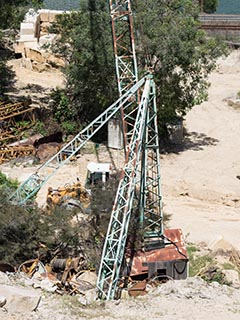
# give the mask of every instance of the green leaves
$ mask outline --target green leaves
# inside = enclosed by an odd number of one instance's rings
[[[210,13],[208,14],[214,13],[217,9],[218,4],[218,0],[207,0],[203,1],[203,11],[206,13]]]
[[[11,190],[17,189],[17,188],[19,184],[17,180],[8,179],[5,174],[3,174],[0,170],[0,191],[2,188],[13,189]]]
[[[135,28],[136,34],[139,34],[138,41],[138,46],[139,68],[143,74],[145,67],[144,63],[147,55],[148,67],[153,71],[157,87],[157,101],[159,112],[159,123],[162,130],[167,122],[173,122],[180,117],[183,117],[195,104],[199,104],[207,98],[207,90],[209,86],[207,79],[209,74],[215,67],[215,61],[224,51],[222,46],[214,39],[208,38],[204,32],[200,29],[200,25],[198,20],[199,8],[199,3],[187,0],[179,0],[143,1],[138,1],[137,12],[135,22]]]
[[[107,2],[104,0],[99,1],[92,0],[88,1],[82,1],[80,7],[80,11],[65,15],[59,17],[55,30],[61,35],[56,49],[64,55],[68,59],[68,64],[64,70],[67,81],[66,89],[69,100],[69,107],[77,119],[84,123],[92,120],[108,107],[111,102],[116,98],[115,94],[117,86],[115,80],[115,70],[113,53],[112,48],[112,39],[109,14],[107,8]]]
[[[162,130],[166,124],[184,116],[194,105],[206,100],[208,87],[208,75],[215,67],[216,59],[225,52],[223,46],[215,39],[210,38],[201,30],[198,17],[199,13],[199,2],[190,0],[161,0],[157,1],[149,0],[132,1],[135,35],[139,73],[142,77],[149,69],[153,72],[157,87],[157,101],[159,112],[159,125]],[[68,59],[68,64],[64,71],[67,79],[66,93],[70,108],[77,119],[84,123],[91,121],[112,103],[117,97],[117,86],[115,78],[115,68],[109,11],[105,0],[86,0],[81,2],[80,11],[59,17],[57,31],[61,35],[58,45],[58,50]],[[66,113],[63,118],[69,118]]]
[[[7,0],[9,1],[4,0],[0,0],[0,29],[4,29],[19,28],[19,24],[27,10],[31,7],[38,8],[42,5],[43,1],[44,0]]]

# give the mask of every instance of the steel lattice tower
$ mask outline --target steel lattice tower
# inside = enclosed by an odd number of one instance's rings
[[[120,96],[130,89],[138,80],[137,64],[133,31],[133,21],[131,8],[131,4],[130,0],[109,0],[110,12],[111,19],[113,40],[115,61],[119,95]]]
[[[127,148],[127,155],[121,178],[115,200],[104,245],[97,283],[100,298],[109,300],[116,298],[116,291],[118,287],[121,276],[121,271],[125,250],[130,220],[132,212],[137,208],[140,214],[140,222],[143,229],[144,236],[144,240],[148,242],[153,238],[160,242],[163,231],[162,222],[162,211],[160,183],[160,172],[159,153],[156,104],[155,85],[151,76],[147,76],[140,103],[137,106],[137,112],[130,142]]]

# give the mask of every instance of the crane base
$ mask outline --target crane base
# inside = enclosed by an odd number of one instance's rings
[[[183,235],[181,229],[166,229],[164,233],[164,246],[161,248],[155,249],[148,251],[138,251],[134,256],[132,262],[131,268],[130,277],[135,278],[141,279],[146,278],[150,279],[155,277],[164,278],[170,278],[178,280],[182,279],[186,279],[188,275],[188,260],[187,253],[184,242]]]

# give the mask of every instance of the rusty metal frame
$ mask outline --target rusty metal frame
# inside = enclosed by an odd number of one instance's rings
[[[185,279],[188,274],[188,267],[187,263],[188,261],[186,248],[184,242],[184,238],[181,229],[166,229],[163,234],[164,242],[164,247],[148,251],[136,251],[131,262],[131,267],[130,276],[132,279],[144,276],[149,279],[157,275],[160,270],[163,271],[163,277],[175,279]]]
[[[29,145],[25,145],[21,146],[5,146],[0,148],[0,164],[6,161],[8,161],[15,158],[22,157],[26,157],[32,155],[36,152],[36,150],[33,146]]]
[[[22,103],[9,104],[3,103],[0,104],[0,121],[1,125],[0,130],[0,142],[4,141],[15,138],[13,139],[19,138],[21,132],[33,126],[35,122],[35,116],[33,112],[35,108],[33,107],[29,107],[29,103],[22,102]],[[17,122],[17,117],[21,117],[21,120],[26,122],[25,125],[19,125],[18,120]]]
[[[120,96],[129,90],[138,80],[137,62],[135,50],[135,45],[133,31],[133,22],[131,6],[131,0],[109,0],[110,12],[111,19],[113,40],[115,61],[119,95]]]

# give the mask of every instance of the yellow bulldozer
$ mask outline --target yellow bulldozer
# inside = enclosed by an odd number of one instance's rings
[[[110,174],[111,168],[110,163],[98,163],[90,162],[87,167],[87,176],[85,186],[81,184],[78,178],[76,183],[70,184],[66,184],[65,186],[54,189],[51,187],[48,188],[47,201],[47,209],[51,212],[56,206],[63,207],[72,208],[76,207],[80,208],[83,213],[88,213],[90,209],[91,197],[91,188],[99,182],[104,183],[108,180]]]
[[[78,180],[76,183],[70,184],[66,184],[65,186],[54,189],[51,187],[48,188],[47,201],[46,199],[47,204],[47,208],[50,212],[52,210],[57,206],[64,206],[69,208],[78,207],[85,213],[89,208],[90,206],[90,194],[82,185]]]

